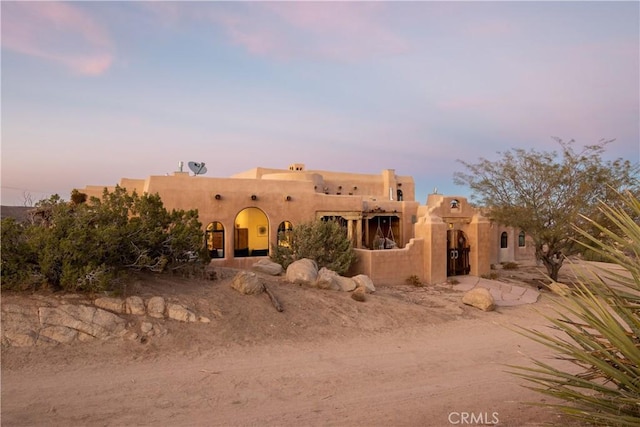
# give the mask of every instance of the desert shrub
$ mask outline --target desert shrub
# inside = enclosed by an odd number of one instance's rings
[[[2,249],[0,252],[0,267],[3,290],[21,290],[38,282],[35,275],[37,264],[37,256],[32,246],[27,233],[28,227],[23,223],[19,222],[12,218],[6,218],[1,220],[1,241]]]
[[[558,296],[558,308],[554,315],[545,317],[551,322],[554,332],[549,333],[523,328],[519,332],[547,346],[554,351],[557,359],[570,362],[575,366],[572,370],[553,367],[552,363],[534,359],[534,367],[517,367],[515,373],[529,382],[532,389],[559,399],[565,403],[553,406],[585,423],[607,425],[632,426],[640,425],[640,315],[640,224],[633,219],[640,216],[640,201],[634,196],[628,194],[621,197],[626,207],[615,208],[602,204],[600,210],[610,226],[606,227],[586,219],[597,233],[597,237],[576,226],[577,231],[584,237],[585,247],[612,263],[619,265],[629,272],[630,276],[603,269],[584,272],[575,269],[576,281],[574,292],[565,296]]]
[[[189,253],[197,253],[203,246],[202,233],[197,211],[174,210],[168,213],[158,195],[145,195],[129,194],[119,186],[112,192],[104,191],[102,199],[94,198],[86,203],[74,192],[76,201],[66,202],[56,195],[37,203],[31,224],[2,223],[2,289],[19,288],[29,275],[44,278],[44,282],[54,287],[76,292],[81,291],[95,292],[108,289],[113,280],[119,273],[128,269],[153,271],[158,272],[176,269],[190,262]]]
[[[325,267],[340,274],[345,274],[356,259],[355,252],[344,228],[336,221],[329,221],[318,220],[311,222],[303,223],[293,228],[289,235],[288,246],[273,245],[270,257],[273,261],[282,265],[285,269],[294,261],[306,258],[314,260],[320,268]],[[280,235],[278,241],[282,240]]]
[[[406,279],[406,283],[417,287],[422,287],[423,285],[422,281],[420,279],[417,275],[411,275]]]
[[[520,267],[519,266],[517,263],[513,262],[506,262],[502,264],[503,271],[504,270],[516,270]]]

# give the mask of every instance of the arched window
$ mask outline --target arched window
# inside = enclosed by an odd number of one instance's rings
[[[224,249],[224,226],[219,221],[215,221],[208,224],[206,228],[206,242],[209,253],[212,258],[225,258]]]
[[[508,247],[508,236],[507,232],[502,232],[501,234],[500,243],[500,247],[503,248],[503,249]]]
[[[460,206],[460,202],[456,199],[452,199],[450,203],[450,208],[453,209],[458,209]]]
[[[397,189],[397,201],[403,201],[403,193],[401,189]]]
[[[287,221],[284,221],[279,224],[277,237],[278,241],[278,246],[290,247],[291,241],[291,236],[293,227],[291,222]]]
[[[525,232],[521,230],[518,236],[518,246],[521,247],[525,247]]]

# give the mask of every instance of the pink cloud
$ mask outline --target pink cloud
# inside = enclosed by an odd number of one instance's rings
[[[3,5],[2,47],[22,54],[36,57],[59,63],[77,73],[88,75],[98,75],[104,73],[111,65],[113,61],[112,44],[107,32],[88,15],[76,6],[64,3],[52,2],[10,2]]]
[[[234,15],[233,12],[218,13],[211,15],[213,21],[222,25],[233,42],[244,47],[250,53],[281,58],[304,57],[308,56],[341,61],[348,61],[380,55],[389,55],[402,53],[408,51],[409,43],[384,24],[385,5],[381,3],[335,2],[328,3],[308,2],[266,2],[250,4],[250,9],[241,15]]]

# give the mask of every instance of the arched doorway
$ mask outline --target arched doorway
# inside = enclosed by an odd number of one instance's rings
[[[234,238],[234,257],[261,256],[267,256],[269,252],[269,223],[266,214],[259,208],[252,207],[244,209],[237,214],[235,219]]]
[[[468,244],[468,240],[464,232],[460,230],[447,230],[447,276],[462,275],[469,274],[470,270],[469,258],[470,248]]]
[[[224,253],[224,226],[219,221],[215,221],[208,224],[206,228],[205,234],[205,238],[207,249],[211,258],[224,258],[225,254]]]

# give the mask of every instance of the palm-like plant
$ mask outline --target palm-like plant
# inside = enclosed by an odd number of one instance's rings
[[[558,297],[558,307],[553,316],[544,316],[551,322],[554,332],[548,333],[520,327],[519,332],[552,349],[556,358],[571,363],[571,369],[559,368],[539,360],[533,360],[533,367],[516,366],[515,374],[527,380],[531,389],[558,399],[563,403],[547,403],[546,406],[553,406],[583,422],[608,425],[640,426],[640,223],[640,202],[633,194],[620,195],[624,202],[623,208],[613,208],[603,204],[600,209],[612,226],[606,227],[589,220],[598,232],[596,237],[583,229],[575,228],[586,240],[585,246],[626,270],[597,269],[579,272],[576,268],[576,287],[570,295]]]

